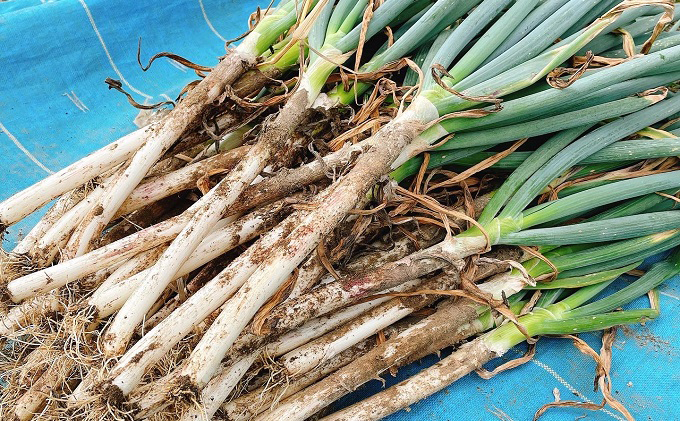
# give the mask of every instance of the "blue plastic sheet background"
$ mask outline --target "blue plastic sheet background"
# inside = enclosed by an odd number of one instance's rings
[[[175,97],[183,85],[196,78],[190,70],[161,59],[147,72],[142,72],[136,62],[137,41],[142,36],[142,58],[159,51],[172,51],[201,64],[214,65],[224,52],[223,40],[235,37],[245,30],[247,17],[262,0],[8,0],[0,3],[0,168],[0,200],[58,170],[135,128],[132,122],[137,113],[120,93],[107,90],[104,80],[107,76],[123,81],[125,89],[134,95],[138,102],[155,102]],[[600,395],[593,391],[594,362],[574,349],[569,340],[541,339],[535,360],[486,382],[473,374],[428,399],[392,416],[390,420],[529,420],[541,405],[553,400],[553,389],[558,388],[562,398],[600,402]],[[678,317],[680,310],[680,290],[677,277],[661,287],[662,316],[655,321],[628,332],[619,332],[614,350],[613,373],[613,392],[639,420],[680,420],[680,347]],[[624,420],[620,415],[609,410],[594,412],[576,409],[557,409],[547,412],[543,420]],[[3,243],[5,249],[11,249],[19,232],[27,232],[42,213],[38,213],[12,228]],[[435,356],[399,371],[399,380],[436,361]],[[381,387],[377,381],[340,402],[345,404]],[[598,350],[600,345],[598,334],[585,334],[584,338]],[[520,356],[523,350],[519,348],[509,354],[509,358]],[[396,382],[387,374],[388,385]]]

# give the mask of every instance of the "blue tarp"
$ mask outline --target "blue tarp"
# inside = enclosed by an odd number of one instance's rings
[[[214,65],[225,50],[223,41],[239,35],[246,27],[247,17],[259,2],[252,0],[8,0],[0,4],[0,200],[73,162],[135,128],[132,122],[137,113],[120,93],[107,90],[104,80],[108,77],[119,79],[138,102],[156,102],[175,97],[183,85],[196,78],[192,71],[161,59],[147,72],[142,72],[136,62],[137,42],[142,37],[142,58],[160,51],[172,51],[201,64]],[[595,364],[564,339],[541,339],[535,360],[486,382],[473,374],[428,399],[392,416],[391,420],[529,420],[542,404],[553,400],[553,389],[558,388],[562,398],[600,402],[601,398],[592,388]],[[678,401],[680,382],[680,328],[677,323],[680,306],[680,289],[675,278],[661,288],[662,316],[646,326],[619,333],[614,348],[612,377],[614,394],[639,420],[680,420]],[[574,409],[556,409],[544,416],[543,420],[623,420],[620,415],[608,409],[597,412]],[[38,213],[12,228],[3,245],[6,249],[11,247],[20,231],[26,232],[42,213]],[[434,356],[399,371],[400,379],[436,360]],[[599,350],[599,334],[585,334],[584,338]],[[345,399],[343,403],[367,392],[363,390]],[[524,352],[519,348],[509,354],[513,358]],[[374,390],[381,385],[375,381],[368,389]]]

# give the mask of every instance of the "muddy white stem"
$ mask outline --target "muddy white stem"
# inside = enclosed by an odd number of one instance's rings
[[[18,254],[28,254],[35,245],[38,240],[42,238],[49,229],[67,212],[74,206],[81,201],[86,192],[85,189],[77,188],[62,195],[25,237],[16,245],[12,252]]]
[[[297,375],[308,371],[339,354],[350,347],[411,314],[415,311],[437,300],[437,295],[395,298],[386,302],[337,329],[282,356],[280,362],[290,375]],[[417,282],[413,289],[452,289],[458,281],[457,276],[439,276],[424,282]],[[412,286],[415,282],[409,282]]]
[[[106,279],[95,291],[89,300],[90,302],[102,292],[110,289],[129,278],[144,270],[153,264],[157,259],[160,254],[165,248],[164,244],[142,252],[138,254],[126,261],[106,278]]]
[[[23,327],[31,324],[33,320],[42,318],[44,315],[61,309],[61,305],[58,296],[54,291],[46,294],[35,297],[11,308],[4,314],[0,318],[0,337],[5,338]]]
[[[203,240],[176,273],[174,279],[181,277],[237,246],[251,240],[276,223],[285,210],[285,204],[282,200],[273,204],[259,209],[233,222],[234,217],[225,218],[219,221],[215,231],[203,239]],[[93,297],[90,304],[95,306],[100,312],[100,316],[106,315],[120,307],[120,311],[111,324],[104,337],[104,349],[107,356],[121,355],[129,339],[138,325],[136,319],[124,318],[130,314],[125,312],[126,307],[132,304],[131,298],[138,294],[145,294],[143,281],[148,277],[153,268],[149,268]]]
[[[263,354],[273,357],[279,356],[341,325],[362,313],[367,309],[378,304],[374,301],[347,308],[330,316],[311,320],[301,327],[277,338],[264,338],[251,334],[243,334],[239,339],[243,347],[247,347],[249,352],[235,352],[229,355],[226,363],[222,364],[219,371],[203,389],[201,394],[204,413],[210,416],[228,396],[231,390],[227,386],[232,382],[234,366],[253,357],[253,360]],[[168,403],[166,397],[167,393],[172,389],[172,379],[176,378],[176,372],[168,375],[159,381],[157,387],[146,393],[137,404],[139,411],[137,417],[148,417],[163,409]]]
[[[378,420],[398,410],[406,407],[438,391],[480,367],[485,363],[499,355],[480,338],[461,346],[456,352],[399,384],[395,385],[343,410],[323,418],[324,421],[367,421]]]
[[[425,275],[439,269],[452,265],[458,265],[459,270],[463,258],[477,251],[482,251],[486,243],[483,237],[447,237],[441,242],[397,260],[340,280],[323,285],[296,299],[282,305],[273,311],[270,317],[272,327],[283,329],[292,327],[300,320],[329,312],[376,292]]]
[[[303,390],[284,401],[275,409],[263,414],[257,421],[272,421],[281,419],[294,420],[304,420],[342,396],[370,380],[380,373],[392,367],[411,361],[414,355],[419,358],[457,342],[470,332],[469,324],[477,318],[484,307],[467,300],[447,301],[433,314],[427,317],[386,342],[376,347],[363,356],[312,386]],[[523,288],[525,283],[523,278],[500,273],[479,286],[482,290],[489,293],[495,298],[501,298],[504,294],[509,296]]]
[[[247,279],[255,270],[260,262],[261,256],[282,240],[300,220],[296,218],[288,218],[265,234],[214,278],[201,288],[177,309],[129,349],[110,373],[110,385],[126,395],[139,383],[147,367],[156,362],[173,346],[192,330],[195,325],[204,319],[223,304]]]
[[[274,406],[281,400],[286,398],[310,385],[362,355],[375,345],[375,340],[369,338],[343,352],[311,371],[294,378],[287,379],[282,384],[267,388],[261,387],[231,401],[223,403],[221,409],[230,420],[237,421],[245,421]]]
[[[250,148],[246,146],[218,154],[168,173],[157,176],[140,183],[121,206],[115,216],[119,216],[127,214],[149,204],[187,189],[195,188],[198,179],[215,170],[231,170],[236,164],[247,152]]]
[[[20,220],[51,200],[86,183],[131,157],[145,142],[147,129],[143,128],[135,131],[72,164],[56,173],[49,176],[30,187],[17,193],[4,201],[0,205],[0,225],[8,226]]]
[[[292,374],[305,372],[365,338],[398,321],[419,309],[432,303],[438,299],[438,295],[425,295],[419,296],[394,298],[355,319],[341,327],[295,350],[288,353],[281,358],[281,364]],[[435,277],[424,282],[411,281],[381,292],[387,292],[406,291],[411,289],[422,290],[445,290],[455,288],[458,278],[457,273],[447,273]],[[493,296],[497,296],[499,289],[511,293],[525,284],[522,277],[510,277],[506,274],[499,274],[479,286],[481,290],[489,292]],[[475,279],[479,280],[496,270],[502,270],[505,265],[481,264],[475,274]],[[403,288],[407,285],[415,287]]]
[[[380,136],[383,141],[378,141],[373,147],[359,157],[355,166],[350,172],[326,190],[328,195],[321,204],[302,219],[297,227],[286,239],[286,244],[273,250],[243,286],[228,303],[194,350],[182,372],[190,382],[200,387],[206,384],[218,368],[220,361],[242,330],[264,302],[272,296],[290,274],[318,244],[345,216],[387,170],[402,149],[422,128],[423,120],[435,118],[436,111],[430,102],[422,102],[382,128],[375,136]]]
[[[244,71],[246,66],[254,65],[256,57],[247,44],[243,43],[233,50],[196,86],[186,96],[162,121],[153,124],[143,132],[146,137],[144,145],[136,152],[125,169],[113,180],[104,187],[104,192],[100,200],[94,207],[78,230],[79,243],[76,255],[81,255],[90,250],[94,242],[101,232],[111,220],[125,200],[153,166],[161,157],[200,116],[223,92],[225,87],[232,84]]]
[[[76,361],[65,355],[55,359],[46,370],[19,399],[15,404],[14,415],[16,421],[26,421],[32,419],[35,414],[39,413],[43,407],[47,398],[59,392],[61,386],[68,377],[72,369],[76,366]]]
[[[60,251],[61,251],[65,261],[74,256],[68,250],[68,243],[74,230],[80,224],[94,204],[98,201],[102,193],[102,189],[99,187],[89,193],[78,203],[69,210],[50,227],[42,237],[38,239],[34,247],[29,253],[41,266],[45,266],[52,262]]]
[[[119,350],[125,346],[133,330],[141,321],[150,308],[170,282],[175,278],[178,270],[218,221],[236,201],[244,190],[260,173],[273,157],[286,142],[299,122],[307,107],[307,92],[299,89],[289,100],[276,118],[260,135],[256,144],[232,171],[194,205],[196,210],[187,226],[179,233],[153,267],[148,272],[139,288],[140,293],[133,294],[123,306],[114,320],[109,332],[115,332]],[[126,330],[119,327],[123,325],[127,326]]]
[[[172,218],[130,235],[86,254],[16,279],[9,283],[8,287],[12,300],[18,302],[24,299],[62,286],[116,263],[121,262],[141,252],[160,245],[175,237],[188,220],[183,214]]]
[[[218,372],[202,390],[201,399],[203,414],[210,418],[228,396],[233,387],[234,368],[241,365],[243,361],[252,360],[251,365],[259,355],[266,355],[271,358],[280,356],[299,347],[320,336],[327,333],[389,299],[384,297],[378,299],[346,308],[331,315],[311,320],[299,328],[285,334],[266,345],[256,350],[238,357],[230,357],[227,364],[222,366]],[[410,283],[399,288],[400,291],[412,289],[416,283]],[[198,409],[193,409],[187,416],[196,416]],[[247,340],[247,335],[242,339]],[[144,413],[145,417],[149,413]]]
[[[252,353],[231,365],[222,372],[220,377],[215,379],[214,383],[207,386],[201,393],[201,404],[193,407],[179,418],[182,421],[197,421],[207,419],[211,419],[213,415],[227,396],[231,393],[251,365],[260,356],[256,353]]]

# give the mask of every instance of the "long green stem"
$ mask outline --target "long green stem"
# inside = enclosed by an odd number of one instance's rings
[[[568,277],[580,276],[584,274],[591,273],[618,268],[649,257],[668,250],[680,244],[680,230],[669,231],[629,240],[625,240],[615,243],[615,246],[608,250],[609,258],[605,259],[599,259],[600,262],[584,265],[591,262],[585,262],[577,267],[563,272],[561,276]],[[622,255],[618,255],[613,252],[618,248],[628,250]],[[635,242],[646,243],[647,247],[642,247]],[[576,259],[577,255],[572,257]]]
[[[259,55],[265,52],[276,42],[277,38],[291,27],[298,20],[298,12],[295,8],[295,2],[287,2],[283,4],[272,13],[265,16],[257,25],[254,32],[260,36],[247,37],[254,40],[254,51]]]
[[[485,60],[482,66],[494,59],[507,50],[516,44],[540,24],[552,15],[557,12],[560,8],[566,4],[568,0],[548,0],[543,2],[527,16],[519,26],[515,28],[512,32],[494,52],[490,57]]]
[[[680,249],[676,249],[670,256],[663,261],[655,264],[641,277],[636,281],[629,285],[619,290],[605,298],[570,311],[565,314],[569,317],[583,317],[614,310],[653,289],[657,287],[666,280],[680,273]]]
[[[339,30],[342,23],[348,20],[347,18],[352,9],[357,3],[355,0],[339,0],[335,6],[332,14],[330,18],[328,23],[326,32],[327,36],[335,33]]]
[[[462,91],[489,80],[524,62],[526,62],[540,54],[551,45],[552,41],[561,36],[564,31],[588,11],[598,4],[599,0],[571,0],[554,13],[512,47],[453,87],[458,90]],[[598,29],[586,37],[585,45],[607,26],[603,21],[596,24]],[[569,53],[569,56],[581,48],[579,47]]]
[[[497,16],[505,9],[510,2],[509,0],[485,0],[474,9],[459,26],[454,29],[440,47],[432,50],[432,56],[427,67],[423,68],[425,72],[425,78],[424,89],[430,89],[433,85],[434,81],[429,70],[432,64],[436,63],[448,68],[453,61],[474,38]]]
[[[462,80],[476,70],[481,63],[503,42],[510,32],[516,28],[522,21],[534,8],[538,2],[537,0],[518,0],[500,17],[494,23],[464,55],[460,58],[449,72],[450,77],[446,79],[449,83],[454,84]]]
[[[610,219],[599,221],[587,222],[559,227],[532,229],[502,235],[499,241],[505,244],[524,245],[574,244],[607,241],[614,239],[625,239],[648,235],[680,227],[680,211],[664,211]],[[679,172],[676,176],[680,176]]]
[[[608,146],[579,162],[579,166],[594,164],[610,164],[615,163],[624,164],[632,162],[664,157],[680,156],[680,141],[676,137],[666,139],[640,139],[619,141]],[[435,151],[431,152],[428,164],[428,170],[448,165],[463,167],[471,167],[497,154],[497,152],[478,152],[469,154],[468,151],[482,148],[461,149],[439,152]],[[506,170],[516,170],[531,157],[531,161],[541,155],[532,155],[537,151],[516,151],[492,165],[488,169]],[[417,173],[423,161],[422,158],[409,161],[392,173],[400,176],[394,178],[400,181],[407,177]],[[579,173],[573,173],[569,178],[577,178]]]
[[[585,26],[593,20],[597,18],[603,14],[608,10],[621,3],[621,0],[604,0],[584,14],[575,24],[564,32],[562,37],[563,39],[574,34],[579,31]],[[608,34],[605,34],[598,37],[599,38]]]
[[[659,191],[680,187],[680,171],[672,171],[670,172],[657,174],[619,181],[577,193],[567,197],[550,202],[546,205],[533,208],[525,211],[521,222],[523,229],[538,225],[560,218],[581,213],[588,210],[631,198]]]
[[[655,96],[651,98],[641,97],[629,97],[583,109],[568,112],[554,116],[503,127],[457,134],[449,141],[435,150],[443,150],[495,145],[499,143],[512,141],[527,137],[533,137],[586,125],[590,126],[598,122],[633,113],[641,110],[658,102],[659,97]]]
[[[439,124],[446,133],[457,133],[485,128],[493,128],[506,126],[510,124],[552,116],[565,112],[589,107],[624,98],[637,93],[673,82],[680,77],[680,73],[664,73],[621,80],[627,77],[628,73],[614,74],[613,70],[619,65],[580,79],[567,88],[561,90],[549,89],[504,102],[502,110],[481,118],[455,118],[444,120]],[[425,132],[423,136],[428,137],[427,133],[437,131],[434,127]],[[645,63],[639,63],[642,67]]]
[[[579,48],[601,31],[608,21],[601,21],[592,25],[582,34],[571,42],[559,48],[548,51],[501,74],[465,89],[464,93],[471,96],[495,95],[501,97],[510,93],[531,85],[544,76],[547,72],[567,59]],[[680,46],[670,48],[644,56],[596,73],[575,83],[563,91],[571,88],[578,89],[584,85],[597,83],[601,86],[642,76],[647,72],[669,63],[676,63],[680,54]],[[431,93],[433,101],[442,114],[459,110],[475,104],[474,102],[464,100],[452,95],[443,95],[439,93]],[[527,74],[534,75],[527,78]]]
[[[549,282],[538,283],[534,286],[528,286],[524,289],[531,290],[548,290],[570,288],[580,288],[582,287],[596,284],[617,278],[627,272],[639,266],[643,262],[639,261],[620,268],[573,277],[567,278],[559,277]]]
[[[528,159],[513,172],[506,180],[500,188],[496,191],[480,216],[479,222],[483,224],[490,222],[510,198],[530,176],[561,150],[588,129],[587,125],[566,130],[552,137],[535,151],[532,155],[532,159]]]
[[[426,44],[419,47],[412,59],[416,65],[426,73],[431,66],[434,58],[434,54],[438,51],[453,31],[457,26],[454,23],[454,28],[446,29],[440,32],[430,44]],[[411,68],[408,68],[404,78],[404,86],[415,86],[419,81],[419,76],[418,72]]]
[[[627,57],[626,53],[621,49],[621,35],[612,33],[603,35],[594,40],[576,54],[580,56],[585,55],[587,51],[591,51],[595,54],[606,57],[614,57],[623,58]],[[629,25],[621,28],[626,31],[637,41],[643,42],[647,40],[651,34],[651,30],[660,17],[657,16],[641,18]],[[653,44],[650,52],[654,52],[677,45],[672,41],[664,41],[675,36],[671,33],[662,32]],[[616,50],[611,51],[612,48],[616,48]],[[638,47],[635,51],[639,51]]]
[[[498,216],[502,217],[516,217],[544,187],[561,173],[575,164],[619,139],[629,135],[662,119],[666,116],[680,111],[680,96],[676,96],[658,103],[652,106],[609,123],[587,134],[558,153],[553,159],[531,176]]]
[[[477,4],[479,0],[462,0],[458,1],[446,0],[439,0],[403,34],[397,38],[393,45],[378,53],[360,68],[361,73],[374,71],[387,64],[397,60],[406,55],[421,44],[428,38],[434,27],[441,25],[447,26],[453,22]],[[362,94],[371,85],[366,83],[355,84],[348,92],[338,88],[331,94],[344,104],[348,104],[358,95]]]
[[[617,325],[635,323],[654,318],[658,316],[658,310],[654,309],[630,310],[600,314],[588,313],[579,315],[577,308],[594,297],[607,287],[612,281],[609,281],[581,288],[565,299],[546,308],[537,308],[533,312],[519,318],[519,323],[523,325],[531,336],[551,334],[571,334],[604,329]],[[506,350],[524,341],[525,337],[514,324],[507,324],[482,336],[486,342],[502,349]],[[650,290],[641,288],[636,290],[642,294]],[[601,308],[608,308],[604,304]]]
[[[456,139],[466,136],[469,130],[477,130],[481,128],[499,128],[511,123],[533,120],[541,116],[549,116],[621,99],[629,95],[669,83],[680,78],[680,72],[659,75],[644,77],[616,83],[613,85],[590,92],[585,92],[580,88],[592,88],[591,83],[583,84],[583,79],[566,89],[562,90],[551,89],[504,103],[504,108],[499,112],[480,118],[452,118],[441,122],[421,133],[406,155],[413,156],[436,142],[442,137],[452,133],[459,134],[447,144],[455,146]],[[464,158],[487,149],[487,147],[478,147],[474,148],[465,148],[458,151],[444,154],[432,152],[430,168]],[[423,157],[415,157],[403,164],[393,175],[397,181],[417,172]],[[590,81],[597,81],[589,77]]]
[[[559,272],[557,281],[551,281],[549,288],[570,288],[566,285],[575,285],[582,286],[607,280],[609,275],[627,271],[626,267],[633,265],[630,269],[637,266],[643,259],[676,246],[679,233],[675,230],[659,234],[654,234],[635,238],[604,243],[569,244],[565,246],[553,247],[549,250],[543,251],[543,255],[550,261],[550,265],[544,260],[540,258],[532,258],[522,263],[527,273],[534,278],[551,273],[555,269]],[[530,289],[540,289],[547,284],[539,284],[535,287],[526,287]],[[516,274],[522,275],[515,269]]]

